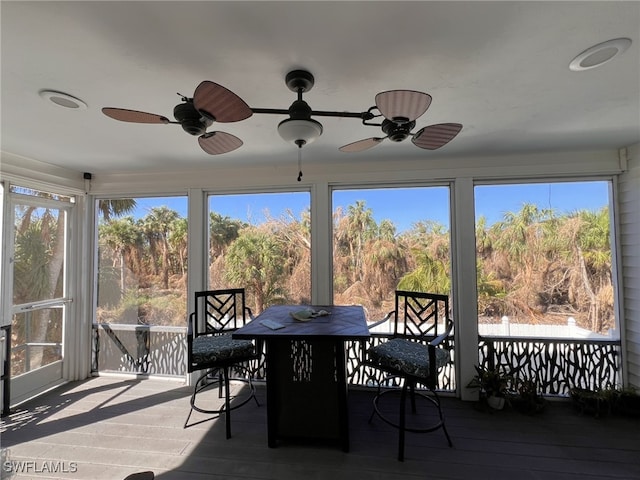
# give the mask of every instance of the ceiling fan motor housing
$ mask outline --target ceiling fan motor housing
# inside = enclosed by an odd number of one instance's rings
[[[309,106],[302,98],[303,92],[307,92],[313,87],[314,81],[313,75],[306,71],[300,70],[295,70],[288,73],[285,79],[285,82],[289,89],[297,93],[298,97],[291,105],[288,110],[289,117],[278,124],[278,132],[283,139],[288,142],[292,142],[300,148],[305,145],[312,142],[322,134],[323,128],[322,124],[315,120],[311,119],[312,110]]]
[[[398,122],[386,119],[382,122],[382,128],[383,132],[387,135],[389,139],[395,142],[400,142],[404,140],[410,136],[410,132],[415,126],[415,121],[406,121],[406,119],[402,119]]]
[[[208,126],[212,124],[212,120],[202,116],[194,106],[192,101],[187,101],[187,102],[176,105],[174,109],[174,116],[181,125],[184,131],[195,136],[204,134]]]
[[[295,119],[309,119],[312,111],[308,104],[303,100],[297,100],[292,103],[289,109],[290,118]]]

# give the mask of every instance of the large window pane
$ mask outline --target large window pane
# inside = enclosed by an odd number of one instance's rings
[[[450,268],[449,187],[416,187],[345,190],[334,190],[333,195],[333,286],[334,302],[340,304],[360,304],[365,307],[370,320],[381,319],[386,313],[394,308],[394,293],[396,289],[450,294]]]
[[[478,297],[480,333],[504,335],[549,336],[600,338],[610,335],[617,336],[615,317],[615,298],[612,277],[612,258],[610,242],[610,226],[609,183],[602,181],[574,182],[475,186]]]
[[[307,304],[311,302],[310,265],[310,196],[308,192],[287,192],[282,193],[211,195],[209,199],[209,287],[213,289],[220,288],[245,288],[248,304],[256,315],[273,304]]]
[[[104,199],[98,201],[98,242],[99,246],[98,265],[97,323],[109,323],[178,326],[184,326],[186,315],[187,222],[187,197],[154,197],[150,198],[132,198]]]

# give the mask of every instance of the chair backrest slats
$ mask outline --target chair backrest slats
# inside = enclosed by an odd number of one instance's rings
[[[235,330],[243,326],[250,320],[249,311],[245,304],[245,291],[241,288],[233,288],[195,292],[195,316],[193,320],[194,337],[205,334],[228,332]]]
[[[449,302],[448,295],[397,290],[395,300],[394,335],[398,337],[414,338],[437,337],[442,328],[446,328],[446,323],[449,317]]]

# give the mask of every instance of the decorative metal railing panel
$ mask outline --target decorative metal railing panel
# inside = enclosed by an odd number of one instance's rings
[[[479,342],[479,363],[489,368],[500,367],[516,378],[534,380],[543,395],[568,395],[571,387],[596,389],[611,386],[621,385],[621,348],[620,341],[612,340],[549,339],[514,337],[495,337],[481,336]]]
[[[482,336],[479,340],[479,363],[488,367],[501,366],[508,372],[519,378],[535,380],[544,395],[568,395],[570,387],[593,388],[621,385],[621,351],[620,340],[547,339],[520,337],[496,337]],[[93,327],[93,371],[186,377],[186,329],[181,327],[159,327],[99,324]],[[371,387],[381,383],[387,386],[396,386],[395,380],[386,378],[382,372],[365,364],[365,357],[367,349],[388,339],[390,335],[374,333],[367,341],[350,341],[346,343],[347,382],[354,386]],[[441,371],[438,384],[440,390],[452,392],[456,390],[455,349],[455,335],[443,342],[443,347],[450,351],[451,362]],[[252,362],[251,367],[259,381],[266,378],[264,348],[260,344],[263,354],[259,360]]]
[[[161,327],[141,325],[127,325],[99,324],[93,326],[93,354],[92,371],[115,372],[121,372],[151,375],[176,376],[186,376],[186,328],[180,327]]]
[[[105,324],[94,325],[93,334],[93,371],[114,372],[151,375],[186,376],[186,328],[178,327],[159,327]],[[347,379],[350,384],[360,386],[376,386],[380,382],[389,386],[394,385],[393,379],[386,379],[380,371],[365,364],[365,355],[368,348],[388,339],[389,335],[375,334],[365,342],[353,341],[347,342],[345,347],[347,358]],[[442,345],[451,352],[451,362],[443,370],[439,379],[439,388],[446,391],[455,391],[454,337],[451,337]],[[251,368],[257,380],[264,380],[266,376],[264,344],[260,344],[263,353],[258,361],[251,361]],[[299,342],[296,351],[303,354],[306,348],[304,342]],[[304,364],[297,366],[304,371]],[[236,374],[242,375],[244,371],[240,370]],[[301,359],[307,358],[301,355]]]

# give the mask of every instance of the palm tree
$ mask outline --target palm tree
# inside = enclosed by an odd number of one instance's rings
[[[449,270],[444,263],[433,258],[423,250],[413,252],[417,266],[415,269],[403,276],[398,284],[398,288],[403,290],[427,292],[443,294],[449,294],[451,286]]]
[[[165,290],[169,288],[169,272],[170,268],[169,255],[170,250],[169,245],[169,237],[173,224],[179,217],[178,213],[165,206],[160,207],[153,207],[147,215],[142,220],[142,225],[144,232],[148,239],[152,250],[159,246],[160,250],[161,278],[162,286]],[[157,264],[154,260],[153,264],[157,269]]]
[[[368,304],[374,307],[380,305],[386,300],[393,298],[394,292],[402,275],[407,271],[407,258],[405,246],[396,238],[387,235],[367,242],[366,247],[368,254],[364,256],[362,278],[363,290],[368,293]]]
[[[171,251],[177,254],[180,271],[183,276],[186,274],[187,258],[187,241],[188,223],[186,218],[178,218],[173,224],[168,240],[171,248]]]
[[[557,251],[557,243],[558,237],[551,233],[556,230],[557,220],[552,209],[539,209],[535,204],[525,203],[519,212],[506,212],[502,221],[493,225],[489,233],[494,239],[491,261],[500,266],[500,279],[511,285],[505,301],[509,306],[509,315],[527,314],[534,319],[548,308],[550,295],[545,289],[545,284],[555,268],[554,256]]]
[[[100,243],[110,249],[113,253],[112,267],[119,267],[120,271],[120,291],[123,295],[127,289],[126,285],[127,257],[139,244],[141,240],[141,233],[134,221],[133,217],[129,216],[116,220],[111,220],[99,226],[99,233]]]
[[[302,212],[300,221],[291,210],[287,209],[279,218],[272,218],[267,212],[266,216],[267,220],[260,228],[271,233],[280,246],[283,254],[285,286],[286,284],[287,300],[297,303],[305,303],[310,301],[311,285],[311,262],[310,215],[309,208]]]
[[[255,227],[249,227],[241,232],[240,236],[228,247],[225,276],[231,284],[244,286],[254,297],[255,305],[255,314],[263,311],[266,306],[281,300],[285,294],[282,285],[285,276],[284,263],[284,254],[279,244],[272,235]]]
[[[553,218],[553,211],[546,209],[539,209],[535,204],[525,203],[519,212],[515,213],[511,212],[506,212],[502,221],[495,224],[494,228],[500,232],[499,238],[496,246],[501,249],[507,251],[511,259],[515,261],[524,260],[523,255],[532,252],[531,247],[535,245],[542,237],[540,232],[541,224],[546,220]]]
[[[131,213],[135,210],[137,200],[129,198],[125,198],[121,199],[104,199],[98,201],[98,211],[106,222],[113,217],[119,217],[126,214]]]
[[[609,211],[606,207],[597,212],[581,211],[574,215],[579,220],[575,244],[575,249],[579,266],[580,278],[589,301],[589,309],[588,316],[590,324],[592,330],[598,332],[602,330],[606,320],[612,320],[613,315],[609,314],[608,318],[603,318],[607,315],[602,307],[602,303],[608,303],[608,307],[613,307],[613,291],[611,275],[611,254],[610,250]],[[612,308],[607,308],[606,312],[611,312]]]
[[[361,280],[361,276],[363,261],[363,248],[366,241],[376,237],[378,228],[373,216],[372,210],[366,207],[366,201],[359,200],[353,205],[349,205],[347,211],[347,215],[337,219],[337,224],[335,230],[336,247],[339,253],[346,256],[346,263],[351,285]]]
[[[238,237],[240,230],[247,227],[247,224],[237,219],[232,219],[227,216],[223,216],[216,212],[210,212],[209,217],[209,235],[210,257],[214,259],[223,253],[230,243],[234,241]]]

